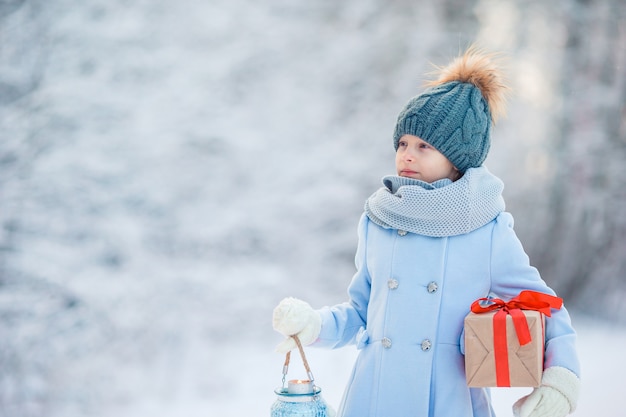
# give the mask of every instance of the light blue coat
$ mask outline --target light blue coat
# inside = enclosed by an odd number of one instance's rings
[[[348,289],[349,302],[319,310],[323,318],[322,330],[316,346],[335,348],[355,343],[359,353],[338,412],[339,417],[480,417],[493,415],[488,389],[467,388],[461,342],[463,320],[473,301],[493,293],[506,301],[525,289],[554,294],[529,261],[513,229],[513,217],[502,211],[494,220],[469,233],[447,237],[430,237],[379,226],[363,215],[359,224],[359,242],[355,260],[357,271]],[[545,367],[562,366],[579,375],[579,367],[575,347],[575,335],[567,310],[563,308],[546,320]]]

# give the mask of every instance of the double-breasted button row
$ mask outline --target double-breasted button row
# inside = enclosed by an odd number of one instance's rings
[[[399,286],[399,282],[398,280],[393,278],[389,278],[387,282],[388,288],[392,290],[396,290]],[[427,286],[427,291],[432,294],[437,292],[439,288],[438,284],[434,281],[431,281]]]
[[[420,345],[421,349],[425,352],[429,351],[432,347],[432,342],[428,339],[424,339],[421,343]],[[390,349],[392,347],[392,343],[391,339],[387,337],[382,337],[381,342],[382,346],[386,349]]]

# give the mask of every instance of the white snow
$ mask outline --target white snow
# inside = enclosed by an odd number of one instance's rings
[[[4,108],[0,116],[3,151],[16,157],[5,159],[0,179],[2,251],[0,301],[3,333],[0,337],[0,416],[231,417],[268,415],[281,379],[283,357],[272,351],[281,338],[271,328],[271,309],[285,296],[301,297],[317,307],[342,302],[352,273],[358,219],[365,199],[394,165],[390,135],[398,110],[418,90],[430,56],[441,64],[472,39],[445,28],[435,6],[402,7],[375,0],[302,2],[234,0],[146,0],[78,2],[59,0],[52,2],[27,2],[0,27],[0,76],[23,77],[24,86],[36,78],[37,88]],[[626,373],[626,329],[576,315],[583,369],[583,391],[577,416],[621,416],[620,382]],[[518,208],[521,230],[537,235],[524,193],[536,185],[540,171],[522,173],[526,159],[519,154],[538,151],[523,133],[530,123],[539,132],[548,119],[544,109],[519,98],[512,105],[512,121],[502,123],[488,164],[506,182],[510,208]],[[307,350],[312,369],[328,403],[337,408],[356,353],[352,347],[335,351]],[[510,404],[525,391],[500,389],[493,393],[499,416],[509,416]],[[302,372],[295,357],[292,373]]]
[[[222,416],[226,417],[270,415],[269,408],[276,398],[272,390],[281,385],[283,356],[273,352],[273,345],[266,340],[258,343],[249,342],[212,346],[210,355],[214,357],[211,366],[199,370],[194,360],[188,360],[183,368],[192,373],[208,372],[213,383],[210,389],[201,395],[190,386],[164,399],[145,397],[126,407],[113,407],[111,414],[120,417],[150,416],[155,417],[196,416]],[[626,343],[626,331],[622,328],[582,318],[574,321],[579,333],[579,350],[583,369],[582,390],[579,405],[573,416],[598,416],[617,417],[621,415],[622,409],[619,399],[623,392],[621,377],[626,371],[626,361],[623,356],[623,347]],[[304,348],[317,384],[323,389],[322,395],[326,402],[336,410],[356,354],[353,346],[335,350]],[[530,392],[531,388],[498,388],[492,390],[494,408],[498,417],[512,416],[511,407],[516,400]],[[296,350],[292,357],[289,375],[297,378],[307,376]],[[191,353],[190,357],[207,355],[206,351]],[[281,341],[280,336],[276,336],[274,343]]]

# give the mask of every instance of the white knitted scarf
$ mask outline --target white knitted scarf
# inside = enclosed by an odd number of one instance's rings
[[[419,180],[397,176],[387,176],[383,178],[384,187],[377,190],[365,203],[365,212],[373,222],[385,228],[402,230],[426,236],[437,237],[453,236],[468,233],[489,223],[506,208],[502,196],[503,182],[488,171],[486,167],[482,166],[468,169],[460,179],[454,182],[448,179],[439,180],[433,183],[427,183]]]

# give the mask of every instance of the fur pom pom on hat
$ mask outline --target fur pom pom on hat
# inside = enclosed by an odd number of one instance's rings
[[[438,68],[439,77],[434,81],[429,82],[425,91],[409,101],[398,117],[393,139],[396,151],[401,137],[406,134],[414,135],[429,143],[446,157],[463,174],[467,169],[480,166],[486,158],[490,147],[490,135],[491,125],[504,113],[506,97],[508,89],[503,80],[502,74],[493,54],[488,54],[475,47],[470,47],[464,54],[453,61],[447,66]]]

